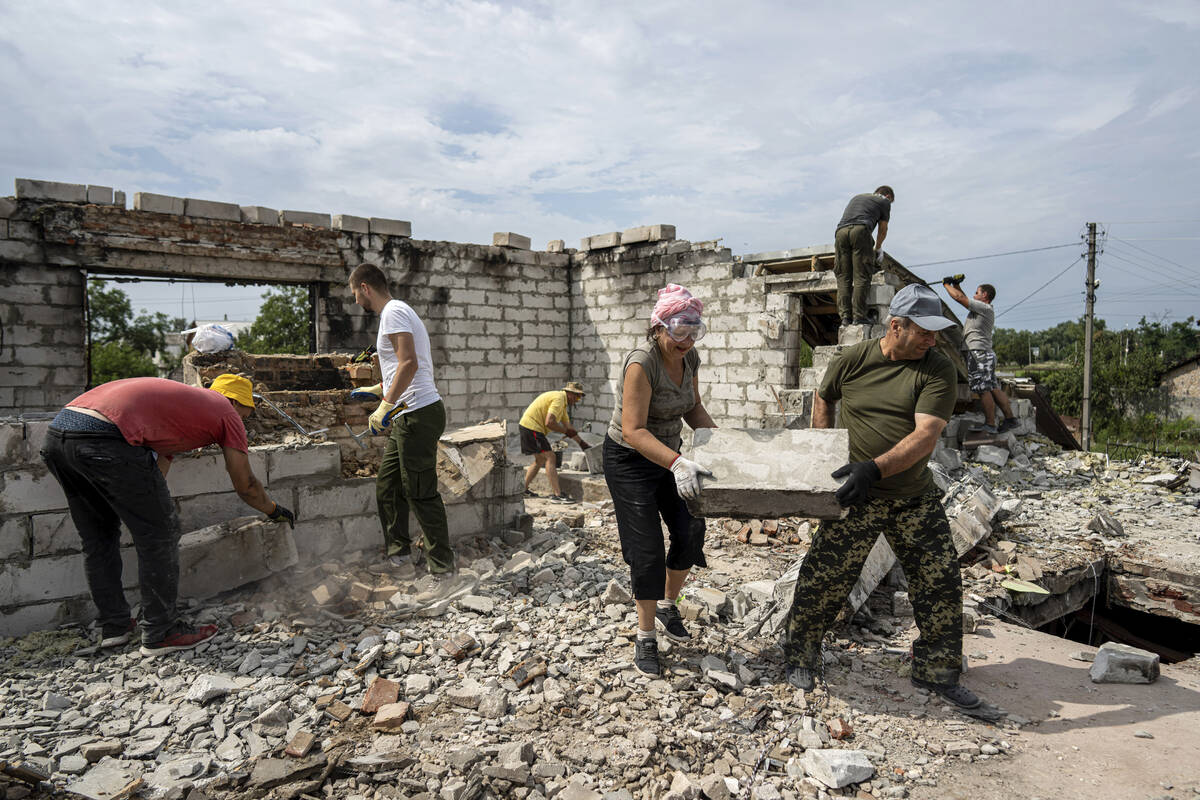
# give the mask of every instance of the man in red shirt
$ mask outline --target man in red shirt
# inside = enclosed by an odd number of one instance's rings
[[[129,528],[138,557],[143,623],[141,654],[148,656],[193,648],[215,635],[216,625],[194,627],[179,619],[176,605],[178,586],[180,524],[165,480],[173,455],[216,443],[223,448],[226,467],[239,498],[274,521],[295,524],[293,512],[273,502],[251,470],[244,421],[254,410],[251,381],[228,373],[215,378],[209,390],[159,378],[131,378],[106,383],[75,398],[51,421],[42,455],[50,471],[61,484],[82,543],[88,586],[98,610],[102,632],[101,647],[121,646],[130,640],[134,625],[121,584],[120,523]]]

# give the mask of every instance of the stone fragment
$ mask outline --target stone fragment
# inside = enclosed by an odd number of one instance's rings
[[[479,643],[469,634],[465,632],[458,632],[442,643],[441,650],[456,661],[462,661],[469,655],[479,648]]]
[[[260,790],[264,793],[268,790],[287,784],[294,783],[308,778],[321,771],[326,762],[325,754],[316,754],[304,759],[296,760],[285,758],[262,758],[255,762],[246,785],[250,790]]]
[[[445,696],[451,703],[468,708],[477,708],[481,698],[483,687],[473,678],[467,677],[462,682],[443,689]]]
[[[310,595],[318,605],[326,605],[334,603],[342,598],[344,591],[344,582],[335,578],[331,578],[324,581],[315,588],[311,590]]]
[[[520,762],[495,764],[484,767],[482,771],[484,775],[493,778],[508,781],[517,785],[523,785],[530,777],[530,768],[528,764]]]
[[[476,595],[467,595],[457,600],[457,605],[465,611],[472,611],[481,614],[492,614],[495,604],[493,598]]]
[[[893,593],[892,604],[893,615],[899,617],[910,617],[914,615],[913,607],[908,592],[897,591]]]
[[[53,692],[48,691],[43,696],[41,704],[42,711],[63,710],[73,707],[74,703],[68,698]]]
[[[316,736],[307,730],[301,730],[296,733],[285,748],[285,754],[295,758],[302,758],[307,756],[316,742]]]
[[[349,758],[346,762],[347,766],[356,771],[370,774],[403,769],[415,763],[415,759],[403,751],[397,749],[384,752],[375,752]]]
[[[698,587],[690,590],[687,595],[690,600],[702,606],[711,616],[716,617],[723,615],[727,607],[727,597],[725,593],[717,589],[709,587]]]
[[[493,246],[499,246],[527,250],[531,249],[531,240],[529,237],[510,232],[497,232],[493,234]]]
[[[370,233],[374,235],[385,235],[392,236],[411,237],[412,233],[411,222],[399,220],[371,217],[369,221]]]
[[[732,796],[725,778],[719,775],[710,773],[702,778],[700,782],[700,786],[704,797],[710,800],[731,800]]]
[[[547,244],[545,250],[551,253],[561,253],[565,251],[565,244],[564,240],[550,240]]]
[[[806,774],[831,788],[841,788],[853,783],[857,783],[870,779],[876,771],[863,750],[810,749],[805,751],[803,762]]]
[[[447,754],[446,759],[451,768],[459,772],[466,772],[473,766],[483,760],[484,754],[479,750],[473,747],[460,747],[452,750]]]
[[[498,719],[507,713],[509,705],[509,693],[501,688],[483,692],[479,699],[478,710],[483,717],[489,719]]]
[[[376,677],[369,687],[362,701],[361,712],[367,714],[375,714],[382,706],[396,703],[400,696],[400,683],[380,677]]]
[[[1097,650],[1090,671],[1091,680],[1096,683],[1152,683],[1160,676],[1160,657],[1154,653],[1127,645],[1108,641]]]
[[[143,783],[141,766],[128,761],[109,759],[93,766],[79,779],[68,784],[67,790],[75,795],[92,800],[115,800],[115,798],[129,798]],[[50,776],[46,775],[44,780],[48,780]]]
[[[120,755],[123,750],[123,742],[118,739],[107,739],[99,741],[85,744],[80,747],[80,753],[89,763],[94,763],[106,756],[115,756]]]
[[[1097,532],[1106,537],[1111,537],[1124,536],[1125,532],[1122,523],[1106,510],[1100,510],[1087,525],[1087,529],[1093,531]]]
[[[712,477],[700,477],[701,489],[698,497],[687,502],[694,515],[710,517],[723,516],[743,519],[768,517],[801,516],[831,519],[841,517],[844,512],[834,496],[842,481],[830,478],[830,473],[849,461],[848,434],[844,429],[770,430],[726,428],[703,428],[694,432],[691,448],[686,448],[689,457],[713,473]]]
[[[347,596],[352,600],[361,603],[370,601],[373,595],[373,586],[360,582],[352,582]]]
[[[630,592],[619,582],[615,579],[611,579],[607,585],[601,599],[602,605],[630,603],[631,598]]]
[[[975,742],[967,740],[957,740],[948,742],[943,745],[943,753],[948,756],[965,755],[980,755],[980,748]]]
[[[836,717],[827,723],[832,738],[836,740],[840,740],[849,738],[853,736],[853,728],[850,723],[840,717]]]
[[[985,444],[976,448],[973,453],[973,460],[998,467],[1003,467],[1008,461],[1010,456],[1009,451],[1003,448]]]
[[[602,800],[601,794],[578,783],[568,783],[566,787],[556,796],[556,800]]]
[[[536,759],[536,752],[532,743],[528,741],[510,742],[500,745],[497,752],[496,761],[500,763],[519,763],[532,764]]]
[[[251,729],[259,735],[284,736],[293,717],[291,710],[284,702],[277,701],[263,711],[251,721]]]
[[[401,729],[411,712],[410,702],[402,701],[383,706],[378,709],[371,724],[374,729],[378,730],[389,731]]]
[[[430,692],[433,687],[433,679],[429,675],[416,673],[407,676],[405,680],[405,695],[411,697],[420,697]]]
[[[223,697],[238,688],[236,682],[223,676],[217,675],[202,675],[192,683],[184,699],[189,702],[193,702],[202,705],[206,704],[218,698]]]
[[[672,777],[672,781],[667,793],[662,796],[663,800],[695,800],[700,794],[701,786],[693,781],[688,775],[680,771],[676,771]]]

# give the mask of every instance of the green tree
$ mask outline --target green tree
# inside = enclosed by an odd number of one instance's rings
[[[134,377],[153,377],[158,375],[158,369],[154,361],[148,356],[121,342],[93,342],[91,350],[91,382],[96,385],[119,379]]]
[[[173,319],[160,311],[153,314],[142,311],[135,318],[128,295],[118,287],[109,288],[104,280],[94,280],[88,284],[88,305],[92,344],[91,354],[92,382],[96,384],[127,377],[154,376],[160,371],[155,365],[155,357],[164,353],[167,333],[185,327],[185,321],[179,318]],[[174,357],[161,366],[168,371],[178,364],[179,357]]]
[[[263,295],[263,303],[258,314],[251,327],[238,336],[236,344],[243,351],[262,354],[309,354],[311,314],[310,316],[308,288],[303,286],[270,287]]]

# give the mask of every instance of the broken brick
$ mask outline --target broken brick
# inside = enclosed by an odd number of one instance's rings
[[[362,701],[361,712],[367,714],[374,714],[383,706],[397,702],[401,688],[399,683],[383,678],[377,677],[370,685]]]
[[[456,661],[463,661],[470,653],[479,648],[478,642],[471,636],[463,631],[447,639],[442,645],[443,651]]]
[[[853,736],[853,729],[850,723],[839,717],[828,722],[828,727],[832,738],[836,740],[840,740],[849,738]]]
[[[340,701],[334,701],[325,709],[324,713],[332,719],[340,723],[344,723],[352,714],[352,709],[347,705]]]
[[[379,708],[371,724],[374,729],[387,731],[399,729],[411,714],[411,705],[406,700],[394,703],[385,705]]]
[[[349,598],[358,602],[367,602],[371,600],[373,595],[373,587],[369,585],[359,582],[354,582],[349,589]]]
[[[539,658],[531,658],[521,662],[509,670],[507,676],[515,682],[519,688],[525,686],[538,677],[545,675],[547,670],[546,663]]]
[[[308,754],[316,742],[316,738],[312,733],[303,730],[296,733],[285,749],[285,753],[290,756],[297,758],[302,758]]]

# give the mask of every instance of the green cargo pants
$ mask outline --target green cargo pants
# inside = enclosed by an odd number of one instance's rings
[[[870,230],[864,225],[851,225],[837,230],[835,234],[835,274],[837,282],[837,303],[839,315],[842,319],[867,319],[867,298],[871,277],[876,270],[874,243]]]
[[[439,493],[436,469],[438,440],[445,429],[446,418],[444,403],[440,401],[392,419],[390,433],[377,477],[377,503],[388,555],[410,556],[412,542],[409,532],[409,514],[410,508],[423,532],[423,546],[430,573],[442,573],[454,570],[454,554],[450,546],[446,513],[443,501]]]
[[[897,499],[872,498],[851,510],[845,519],[821,522],[799,572],[787,625],[787,643],[784,649],[788,663],[816,668],[819,664],[821,639],[845,603],[878,536],[883,533],[904,570],[920,636],[914,643],[912,677],[938,683],[956,683],[961,670],[962,646],[962,588],[960,570],[948,522],[937,491],[913,498]]]

